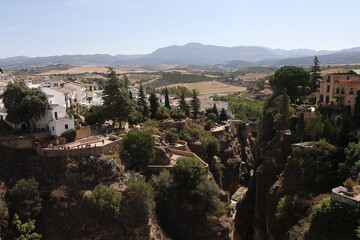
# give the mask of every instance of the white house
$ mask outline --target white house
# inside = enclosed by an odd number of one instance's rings
[[[87,97],[86,90],[86,85],[78,82],[71,82],[64,85],[65,88],[71,87],[69,88],[75,89],[75,96],[76,94],[75,102],[80,103],[85,101]]]
[[[57,104],[61,106],[67,107],[66,96],[61,92],[51,88],[49,88],[43,87],[45,88],[41,88],[41,89],[46,95],[50,104]]]

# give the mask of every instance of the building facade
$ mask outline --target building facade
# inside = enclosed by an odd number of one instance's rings
[[[320,82],[320,87],[317,91],[316,96],[316,103],[319,108],[321,106],[332,105],[340,107],[345,107],[350,106],[352,114],[354,111],[355,101],[357,93],[360,89],[360,70],[352,70],[346,73],[339,73],[327,74]]]

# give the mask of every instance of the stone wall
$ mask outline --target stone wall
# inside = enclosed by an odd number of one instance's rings
[[[85,148],[62,149],[36,148],[37,153],[42,156],[51,157],[78,157],[92,155],[110,154],[116,152],[122,151],[123,149],[123,139],[118,139],[111,143],[101,146]]]
[[[0,146],[2,146],[15,149],[31,149],[33,148],[32,139],[30,138],[15,138],[11,139],[1,139],[0,142]]]
[[[350,205],[360,207],[360,201],[358,201],[353,198],[349,197],[345,195],[340,194],[333,191],[331,193],[331,200],[344,203]]]
[[[79,128],[81,129],[76,130],[76,140],[81,139],[87,137],[89,137],[91,134],[91,128],[90,126],[86,126],[84,127]]]
[[[205,167],[208,172],[209,170],[209,165],[200,158],[199,156],[192,152],[187,151],[183,151],[175,149],[170,149],[170,151],[174,154],[176,154],[182,156],[189,157],[193,157],[201,162],[201,164]]]

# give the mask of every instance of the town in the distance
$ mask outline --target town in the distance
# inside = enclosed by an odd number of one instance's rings
[[[312,64],[291,66],[287,64],[250,66],[210,65],[173,65],[167,64],[136,66],[74,65],[61,63],[37,66],[1,67],[0,79],[0,239],[100,239],[167,240],[206,239],[221,240],[268,239],[316,240],[321,239],[360,240],[360,64],[322,64],[317,56],[312,56]]]

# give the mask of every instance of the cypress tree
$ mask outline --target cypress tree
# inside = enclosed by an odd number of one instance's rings
[[[297,128],[297,135],[301,140],[302,143],[302,139],[305,132],[305,122],[304,115],[305,114],[301,113],[298,123]]]
[[[168,90],[168,89],[166,86],[165,93],[165,107],[169,109],[170,110],[171,109],[169,97]]]
[[[185,93],[186,92],[182,91],[180,97],[179,104],[179,108],[184,111],[186,116],[189,116],[190,114],[189,107],[185,99]]]
[[[216,114],[217,118],[219,115],[218,110],[216,104],[214,104],[213,107],[213,111],[212,112]]]
[[[193,90],[193,94],[191,102],[192,112],[195,119],[196,119],[200,111],[200,101],[194,88]]]
[[[317,87],[318,89],[320,85],[319,84],[320,79],[322,79],[322,77],[320,73],[321,69],[320,67],[320,63],[317,56],[315,56],[313,61],[313,65],[311,69],[311,83],[310,85],[313,91],[316,91]]]
[[[147,118],[148,117],[150,112],[149,109],[149,108],[144,91],[143,86],[144,85],[140,84],[139,95],[137,102],[138,106],[140,107],[143,118]]]
[[[219,120],[222,121],[227,121],[228,119],[228,117],[224,108],[222,108],[222,109],[219,116]]]
[[[151,116],[149,116],[153,119],[157,118],[156,117],[156,113],[159,107],[158,98],[157,98],[155,93],[153,92],[152,92],[149,97],[150,108]]]

